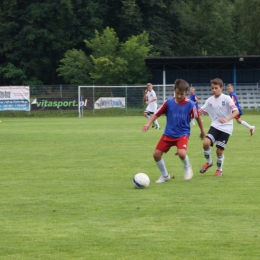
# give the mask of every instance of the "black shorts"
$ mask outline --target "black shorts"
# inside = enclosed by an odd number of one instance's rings
[[[155,113],[147,110],[146,110],[143,112],[150,116],[154,114]]]
[[[211,146],[213,146],[216,141],[216,147],[220,148],[220,149],[224,150],[228,141],[230,135],[229,134],[219,130],[211,126],[206,136],[211,142]]]

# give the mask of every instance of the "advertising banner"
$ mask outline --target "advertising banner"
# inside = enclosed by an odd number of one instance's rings
[[[9,110],[11,110],[30,111],[30,87],[28,86],[2,86],[4,87],[0,87],[0,111]]]
[[[56,109],[63,110],[77,110],[78,108],[78,102],[77,98],[35,98],[31,104],[31,110],[58,110]],[[80,101],[80,106],[82,106],[86,109],[93,109],[93,103],[92,99],[87,99]]]
[[[94,107],[96,109],[114,108],[125,108],[125,98],[123,97],[115,97],[113,98],[109,97],[101,97],[95,102]]]

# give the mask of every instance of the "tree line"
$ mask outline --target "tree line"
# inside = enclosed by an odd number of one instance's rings
[[[0,85],[102,84],[138,84],[143,83],[150,79],[150,73],[145,65],[144,58],[151,56],[203,56],[260,55],[260,0],[110,0],[44,0],[38,1],[0,0]]]

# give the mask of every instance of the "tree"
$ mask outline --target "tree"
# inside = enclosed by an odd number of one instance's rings
[[[211,56],[234,55],[238,54],[234,30],[235,26],[234,19],[234,7],[231,1],[227,0],[218,1],[212,0],[197,1],[195,0],[190,0],[182,3],[183,7],[179,10],[180,24],[180,28],[177,41],[179,43],[177,47],[179,55],[187,56],[206,55]]]
[[[237,32],[238,36],[238,40],[240,44],[240,53],[243,54],[255,55],[260,54],[260,25],[259,21],[260,13],[260,0],[236,0],[235,7],[237,16],[238,24],[238,30]]]
[[[101,30],[103,21],[103,13],[106,9],[99,1],[91,0],[66,0],[62,1],[54,0],[32,1],[4,0],[1,2],[0,15],[0,31],[1,35],[0,40],[0,65],[3,69],[9,63],[23,71],[25,77],[21,78],[16,74],[18,78],[2,78],[6,84],[12,84],[14,81],[24,85],[24,80],[31,81],[36,78],[40,82],[44,84],[54,84],[59,82],[56,70],[59,66],[59,62],[67,50],[74,48],[79,49],[84,46],[83,40],[93,37],[94,29]]]
[[[92,54],[90,56],[93,62],[93,71],[90,72],[91,77],[95,82],[95,84],[135,84],[145,82],[150,75],[144,60],[146,56],[156,55],[152,51],[153,46],[149,42],[147,33],[145,32],[137,36],[132,36],[125,43],[120,43],[114,29],[107,27],[100,36],[98,31],[95,32],[95,38],[89,41],[85,40],[86,46],[92,50]]]
[[[73,84],[78,84],[85,85],[93,83],[89,76],[89,71],[93,70],[92,69],[92,65],[89,58],[87,58],[86,54],[81,50],[71,49],[73,50],[68,50],[65,54],[63,59],[60,60],[61,64],[57,70],[58,74],[58,76],[62,77],[66,83]]]

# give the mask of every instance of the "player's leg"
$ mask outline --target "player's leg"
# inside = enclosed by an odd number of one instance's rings
[[[149,119],[151,117],[148,117],[148,112],[149,111],[145,110],[143,115],[147,118]]]
[[[144,111],[144,116],[149,120],[153,113],[147,110]],[[153,122],[152,124],[152,128],[155,126]]]
[[[217,155],[216,161],[217,169],[215,175],[216,176],[222,176],[223,174],[222,167],[223,169],[224,159],[224,150],[226,146],[230,135],[224,132],[220,131],[219,132],[218,137],[217,137],[219,141],[216,142],[216,157]]]
[[[162,157],[163,153],[167,153],[170,148],[169,141],[168,143],[163,140],[163,136],[162,136],[158,143],[154,152],[153,155],[155,161],[159,170],[160,170],[161,174],[160,178],[155,182],[157,183],[161,183],[166,181],[170,179],[170,173],[169,175],[164,161]]]
[[[190,120],[192,121],[191,122],[192,126],[195,126],[195,122],[194,118]]]
[[[252,126],[245,121],[241,120],[241,115],[237,116],[236,119],[237,123],[238,123],[248,128],[250,132],[251,136],[252,135],[254,134],[255,126]]]
[[[191,179],[193,177],[193,173],[191,165],[189,159],[188,155],[186,154],[186,150],[188,145],[188,141],[189,137],[188,136],[184,136],[180,138],[179,139],[176,144],[178,149],[177,152],[177,153],[183,164],[184,170],[184,179],[187,180]]]
[[[157,119],[153,122],[156,127],[157,130],[161,129],[160,128],[160,126]]]
[[[217,156],[216,161],[217,169],[215,175],[216,176],[221,176],[223,175],[222,168],[224,163],[224,159],[223,148],[217,147],[216,154]]]
[[[210,127],[210,128],[204,140],[203,145],[203,153],[206,160],[206,163],[201,167],[200,172],[201,173],[203,173],[207,171],[213,164],[212,160],[211,147],[215,142],[215,137],[217,133],[217,129]]]

